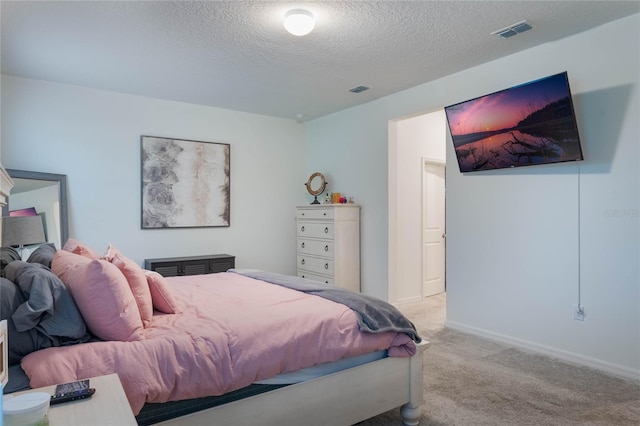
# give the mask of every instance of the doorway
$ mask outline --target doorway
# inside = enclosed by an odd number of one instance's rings
[[[439,258],[432,261],[429,251],[437,247],[444,248],[443,231],[433,231],[432,246],[424,246],[425,222],[430,227],[432,216],[445,220],[445,216],[442,210],[427,213],[428,221],[424,221],[424,212],[423,188],[428,185],[441,183],[440,195],[444,209],[444,175],[445,171],[447,131],[446,117],[443,108],[421,115],[389,121],[389,166],[388,170],[389,208],[389,301],[394,304],[399,305],[422,301],[427,294],[439,293],[444,285],[444,249],[440,251]],[[425,159],[431,164],[433,176],[425,173]],[[438,283],[425,285],[425,281],[433,281]],[[433,261],[439,263],[438,269],[432,265]],[[436,196],[437,192],[429,192],[430,196]],[[438,225],[441,230],[445,225]]]
[[[445,292],[445,244],[446,240],[445,223],[445,170],[446,166],[442,161],[426,159],[423,158],[422,183],[422,297],[424,298]]]

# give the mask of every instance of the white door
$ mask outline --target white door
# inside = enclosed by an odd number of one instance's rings
[[[422,224],[423,229],[422,236],[422,261],[423,297],[431,296],[445,291],[445,165],[425,160],[423,166]]]

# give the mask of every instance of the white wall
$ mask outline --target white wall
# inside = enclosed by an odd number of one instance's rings
[[[388,296],[388,241],[387,138],[387,113],[383,103],[374,102],[307,123],[308,165],[308,172],[319,171],[324,174],[328,183],[327,191],[344,193],[348,196],[353,196],[355,203],[361,204],[361,291],[386,300]]]
[[[422,181],[423,159],[445,162],[446,140],[446,117],[443,109],[434,112],[396,121],[390,123],[389,140],[389,198],[395,200],[389,204],[389,236],[390,242],[389,261],[389,300],[393,303],[403,303],[421,300],[423,283],[422,268],[422,202],[423,194]]]
[[[102,252],[110,241],[140,265],[145,258],[223,253],[236,255],[236,266],[267,269],[295,275],[295,205],[306,202],[303,183],[307,180],[304,170],[305,148],[303,127],[294,121],[188,104],[166,101],[34,80],[2,76],[2,160],[6,168],[64,174],[68,176],[70,235]],[[163,136],[203,141],[229,143],[231,147],[231,226],[227,228],[140,230],[140,135]]]
[[[460,175],[449,135],[447,146],[447,311],[449,324],[626,376],[640,376],[640,261],[639,172],[639,43],[640,15],[635,15],[568,38],[524,51],[309,123],[309,168],[330,171],[339,186],[346,186],[363,204],[363,287],[378,296],[386,297],[388,252],[385,231],[390,226],[385,203],[395,201],[385,187],[388,121],[429,111],[559,72],[568,71],[586,160],[581,165],[561,164]],[[579,278],[586,319],[582,322],[572,320],[572,304],[577,303]],[[355,161],[349,165],[338,159],[345,153]]]

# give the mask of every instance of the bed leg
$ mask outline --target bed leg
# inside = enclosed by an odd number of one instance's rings
[[[417,426],[422,416],[422,405],[424,401],[423,366],[423,353],[429,346],[429,342],[423,341],[417,345],[417,353],[410,359],[409,368],[409,402],[401,407],[401,414],[403,418],[403,424],[406,426]]]
[[[406,426],[415,426],[419,425],[422,413],[422,409],[421,405],[415,405],[411,403],[407,403],[401,407],[401,412],[403,420],[403,424]]]

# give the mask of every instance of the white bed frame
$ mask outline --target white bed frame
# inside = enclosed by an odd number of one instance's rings
[[[303,424],[307,426],[349,426],[400,406],[404,425],[409,426],[418,426],[422,414],[423,392],[423,352],[429,346],[429,342],[423,341],[417,345],[417,354],[408,358],[388,357],[332,374],[285,387],[166,421],[158,424],[176,426],[198,425],[277,426]]]

